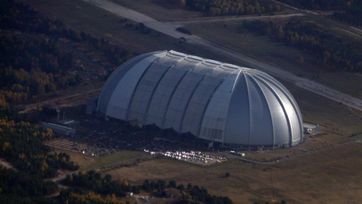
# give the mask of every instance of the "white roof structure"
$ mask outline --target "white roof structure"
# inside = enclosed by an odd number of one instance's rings
[[[116,69],[106,82],[98,99],[97,111],[108,117],[129,121],[136,121],[142,125],[153,124],[163,129],[171,128],[180,133],[190,132],[197,137],[212,141],[249,146],[291,147],[303,141],[302,115],[296,102],[288,90],[274,78],[263,72],[253,69],[246,68],[172,51],[159,51],[140,55],[128,61]]]

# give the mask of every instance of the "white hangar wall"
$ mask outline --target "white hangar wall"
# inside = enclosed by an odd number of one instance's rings
[[[208,140],[226,143],[253,146],[294,146],[303,140],[302,116],[295,100],[288,90],[274,78],[263,72],[253,69],[246,68],[172,51],[159,51],[140,55],[128,61],[115,70],[105,84],[98,99],[97,111],[109,117],[130,121],[136,121],[142,125],[154,124],[162,129],[171,128],[181,133],[189,132],[198,137]]]

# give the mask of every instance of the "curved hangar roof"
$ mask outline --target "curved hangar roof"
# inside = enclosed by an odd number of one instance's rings
[[[172,51],[159,51],[138,56],[128,61],[115,70],[105,84],[98,100],[97,110],[109,117],[131,121],[137,121],[140,125],[154,124],[161,128],[172,128],[178,132],[190,132],[200,138],[226,143],[250,146],[293,146],[301,142],[303,138],[302,117],[297,104],[287,89],[275,79],[266,73],[253,69],[246,68]]]

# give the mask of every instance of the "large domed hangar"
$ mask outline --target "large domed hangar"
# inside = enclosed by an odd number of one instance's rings
[[[274,78],[264,72],[253,69],[246,68],[172,51],[159,51],[140,55],[128,61],[116,69],[106,82],[99,96],[96,110],[107,117],[136,122],[140,125],[153,124],[163,129],[171,128],[180,133],[190,133],[200,138],[227,144],[234,144],[251,147],[290,147],[301,143],[303,139],[302,115],[295,100],[288,90]]]

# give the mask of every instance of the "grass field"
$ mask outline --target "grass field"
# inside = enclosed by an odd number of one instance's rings
[[[84,170],[97,169],[105,168],[110,167],[114,165],[132,165],[137,163],[138,161],[143,160],[149,159],[152,157],[151,156],[145,153],[138,151],[119,151],[121,152],[116,152],[106,156],[98,157],[94,160],[94,162],[84,167]]]
[[[135,151],[127,151],[129,150],[118,151],[107,155],[96,157],[94,157],[86,156],[80,153],[66,150],[55,150],[58,152],[64,152],[71,156],[72,160],[73,161],[77,163],[80,167],[81,172],[82,171],[93,170],[99,170],[101,169],[106,170],[111,167],[115,165],[134,165],[139,162],[143,160],[147,160],[153,158],[149,155],[144,153],[145,152]]]
[[[230,161],[220,165],[206,168],[172,160],[154,160],[143,162],[136,166],[117,169],[109,172],[114,178],[122,180],[126,179],[132,182],[140,182],[146,179],[176,179],[177,182],[185,183],[191,183],[207,187],[211,193],[228,196],[236,203],[248,203],[259,200],[270,201],[274,199],[279,200],[284,199],[290,203],[356,203],[362,199],[362,175],[360,171],[362,167],[362,162],[360,158],[362,155],[362,144],[351,144],[328,151],[319,152],[318,155],[310,155],[273,166],[260,166],[242,163],[237,161]],[[231,173],[229,178],[224,178],[223,175],[227,172]]]

